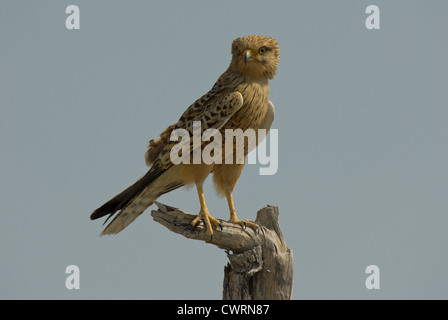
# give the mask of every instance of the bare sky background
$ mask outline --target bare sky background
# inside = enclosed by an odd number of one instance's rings
[[[257,210],[270,203],[280,208],[280,223],[288,246],[294,251],[294,299],[448,299],[448,195],[448,89],[447,1],[74,1],[0,1],[0,299],[221,299],[226,254],[213,246],[174,235],[150,218],[150,209],[116,237],[99,237],[101,221],[90,222],[89,213],[147,172],[143,157],[147,141],[160,133],[166,126],[176,121],[187,107],[210,88],[229,63],[232,39],[253,33],[277,38],[281,54],[278,74],[271,83],[270,96],[277,110],[273,126],[279,133],[279,169],[275,176],[259,176],[257,164],[247,166],[234,192],[238,217],[254,220]],[[158,200],[195,214],[200,210],[195,190],[181,189],[164,196]],[[217,197],[209,180],[206,185],[206,200],[213,217],[228,219],[227,202]],[[65,29],[65,7],[75,3],[81,11],[81,30]],[[380,30],[365,29],[365,7],[375,3],[380,9]],[[67,290],[65,268],[73,264],[80,267],[80,290]],[[366,290],[366,266],[377,265],[380,269],[380,290]]]

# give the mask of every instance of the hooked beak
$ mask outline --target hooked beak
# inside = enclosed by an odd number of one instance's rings
[[[247,64],[248,62],[249,61],[253,59],[253,55],[251,50],[247,50],[245,51],[244,52],[244,63]]]

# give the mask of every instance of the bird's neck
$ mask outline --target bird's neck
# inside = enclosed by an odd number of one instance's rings
[[[248,65],[245,64],[238,61],[236,61],[232,60],[227,71],[227,72],[237,74],[246,79],[246,81],[252,81],[267,84],[268,80],[268,76],[265,74],[264,69],[252,64]]]

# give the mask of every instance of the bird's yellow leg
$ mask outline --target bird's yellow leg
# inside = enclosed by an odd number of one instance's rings
[[[199,198],[201,209],[200,213],[197,216],[192,222],[192,226],[196,226],[197,223],[202,220],[204,221],[206,229],[206,233],[210,235],[213,235],[212,223],[215,227],[220,226],[222,229],[221,223],[215,218],[211,216],[210,215],[207,207],[205,201],[205,199],[203,191],[203,187],[202,183],[197,183],[196,185],[199,197]]]
[[[245,228],[248,226],[254,230],[258,230],[259,226],[255,223],[247,219],[242,221],[238,219],[237,215],[236,214],[235,208],[232,195],[231,193],[226,192],[225,194],[226,196],[230,212],[230,217],[229,222],[237,224]]]

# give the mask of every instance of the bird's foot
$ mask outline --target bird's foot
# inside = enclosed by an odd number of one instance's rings
[[[260,228],[259,225],[254,222],[250,221],[247,219],[243,220],[233,219],[231,218],[228,222],[240,225],[243,229],[246,229],[248,227],[252,229],[257,232],[261,229]]]
[[[222,231],[222,226],[221,222],[217,219],[213,217],[208,213],[203,211],[201,211],[192,222],[191,224],[193,228],[197,226],[197,225],[201,220],[204,221],[205,226],[206,230],[205,229],[206,234],[210,235],[211,237],[213,234],[213,230],[212,225],[214,225],[216,229],[219,225]]]

